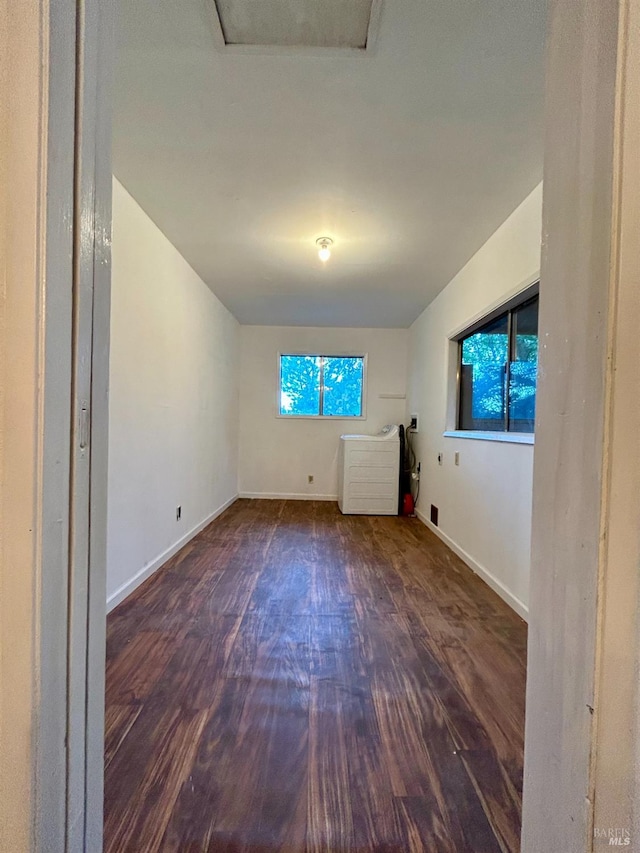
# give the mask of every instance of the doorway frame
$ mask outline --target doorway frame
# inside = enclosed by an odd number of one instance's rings
[[[11,742],[2,780],[0,815],[7,849],[98,852],[102,847],[102,728],[104,672],[106,518],[110,245],[110,70],[113,52],[111,3],[94,0],[18,0],[12,5],[2,0],[13,67],[8,74],[29,96],[8,106],[14,125],[3,129],[3,147],[9,152],[4,204],[36,239],[9,232],[1,322],[3,331],[2,508],[3,531],[0,615],[0,638],[12,652],[0,661],[2,684],[13,683],[11,697],[0,708],[2,747]],[[620,399],[616,378],[629,366],[631,347],[621,351],[617,333],[625,311],[637,311],[638,292],[628,287],[635,266],[628,262],[611,265],[612,252],[594,258],[583,284],[543,263],[541,308],[548,318],[568,295],[607,298],[607,343],[598,356],[604,379],[594,399],[601,430],[596,442],[598,492],[588,509],[599,533],[582,572],[572,532],[550,536],[540,507],[534,523],[534,596],[529,623],[537,644],[530,658],[523,851],[546,853],[556,842],[576,853],[592,849],[596,783],[606,783],[608,755],[604,748],[620,707],[606,708],[599,680],[609,678],[618,647],[626,641],[625,672],[637,661],[638,641],[635,622],[629,617],[621,634],[607,617],[618,582],[638,558],[637,545],[614,564],[602,542],[610,539],[616,477],[630,474],[615,467],[632,439],[621,440],[610,417]],[[622,114],[623,62],[637,69],[638,38],[625,42],[630,20],[637,29],[637,0],[550,0],[550,87],[567,85],[555,50],[568,35],[574,52],[584,60],[569,83],[585,97],[582,129],[598,127],[612,146],[605,177],[615,190],[624,138],[619,121],[603,125],[615,99],[618,120]],[[559,445],[537,430],[535,500],[541,502],[553,485],[559,460],[577,460],[586,435],[578,419]],[[562,608],[584,584],[591,599],[580,613],[591,652],[577,660],[571,644],[556,643],[551,659],[542,653],[562,622]],[[555,726],[561,726],[562,672],[571,672],[579,703],[581,738],[546,741],[541,716],[550,712]],[[637,203],[615,191],[597,224],[615,244],[618,261],[634,246],[620,224],[637,221]],[[563,399],[560,379],[551,373],[542,377],[538,398],[542,412],[566,417],[566,402],[580,412],[580,399]],[[615,38],[616,71],[588,51],[603,33],[610,45],[612,20],[621,14],[624,24]],[[91,477],[88,489],[70,488],[71,476],[87,459],[73,458],[87,449],[83,433],[87,409],[90,414],[89,460]],[[561,228],[567,210],[554,209],[552,195],[545,193],[545,222],[559,243],[570,240]],[[91,325],[89,387],[86,372],[74,377],[74,354],[85,346],[87,316]],[[563,578],[547,560],[550,546],[567,546],[572,569]],[[79,513],[85,513],[88,542],[71,554]],[[540,783],[535,769],[554,765],[575,772]],[[543,610],[545,582],[553,584],[556,597],[547,614]],[[548,138],[544,168],[552,171],[558,152]],[[637,495],[640,476],[636,466],[625,493]],[[23,346],[23,363],[18,371],[10,347]],[[553,701],[543,706],[537,690],[550,689]],[[572,487],[579,491],[586,481],[572,470]],[[573,346],[585,339],[571,326]],[[560,512],[564,495],[554,496],[553,507]],[[71,155],[80,139],[81,162]],[[577,198],[585,189],[576,173]],[[625,410],[625,417],[638,419],[638,410]],[[627,699],[637,703],[637,683]],[[68,754],[64,742],[71,731],[72,739]],[[24,572],[16,583],[16,565]]]
[[[110,70],[113,50],[111,4],[92,0],[1,0],[0,17],[2,112],[0,143],[2,155],[2,237],[0,453],[2,544],[0,570],[0,755],[0,846],[10,850],[95,851],[102,849],[107,446],[111,210]]]
[[[534,475],[522,839],[522,853],[599,851],[607,847],[610,833],[631,850],[640,844],[638,667],[640,663],[640,540],[637,509],[640,504],[640,405],[635,392],[640,351],[640,289],[637,282],[640,241],[640,0],[549,0],[548,23],[540,322],[541,346]]]

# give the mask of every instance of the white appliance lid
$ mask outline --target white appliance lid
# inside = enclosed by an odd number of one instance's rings
[[[399,439],[399,430],[397,425],[390,424],[385,426],[378,434],[371,435],[355,434],[350,434],[342,435],[341,439],[346,440],[387,441]]]

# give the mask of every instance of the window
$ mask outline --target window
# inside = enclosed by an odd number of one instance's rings
[[[364,417],[363,399],[365,363],[365,356],[341,356],[284,354],[280,356],[279,375],[279,412],[280,416],[307,417]]]
[[[538,348],[538,298],[536,294],[468,331],[459,339],[458,386],[458,430],[534,433]]]

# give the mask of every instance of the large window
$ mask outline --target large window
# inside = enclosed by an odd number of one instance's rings
[[[538,296],[535,295],[474,328],[459,339],[459,361],[458,430],[534,433],[538,348]]]
[[[280,356],[279,373],[279,412],[280,416],[305,417],[362,417],[364,413],[364,390],[365,356],[341,356],[284,354]]]

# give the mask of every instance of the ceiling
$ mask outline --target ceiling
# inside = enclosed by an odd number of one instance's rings
[[[120,0],[114,122],[114,173],[241,324],[407,327],[542,178],[543,62],[546,0],[381,0],[374,41],[371,32],[366,52],[314,47],[225,46],[212,0]],[[334,239],[333,256],[325,266],[318,259],[315,241],[324,235]],[[302,0],[283,0],[294,14]]]

